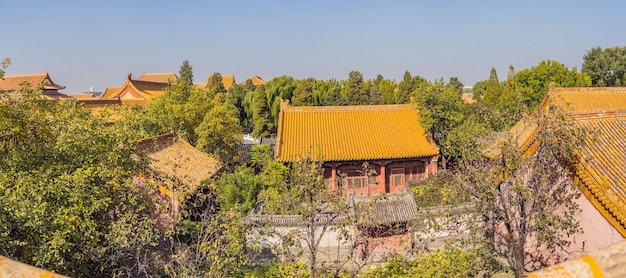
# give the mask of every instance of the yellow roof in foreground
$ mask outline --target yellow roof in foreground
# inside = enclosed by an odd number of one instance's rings
[[[283,104],[280,111],[276,151],[276,159],[280,161],[293,161],[308,154],[317,159],[320,154],[325,161],[348,161],[426,157],[437,155],[439,150],[419,122],[419,116],[417,108],[413,105],[334,106],[326,107],[295,107]]]
[[[610,88],[551,88],[545,98],[542,106],[543,110],[550,105],[565,106],[573,121],[580,123],[593,134],[585,140],[586,144],[581,153],[580,161],[575,165],[575,180],[580,187],[583,193],[598,210],[622,235],[626,237],[626,87],[614,87]],[[534,149],[537,125],[530,118],[525,118],[513,127],[510,132],[516,139],[521,151],[527,154],[534,154]],[[500,154],[497,144],[485,151],[485,156],[492,158],[496,157]]]

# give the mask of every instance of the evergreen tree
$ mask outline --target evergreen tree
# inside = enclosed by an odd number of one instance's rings
[[[292,99],[292,105],[297,106],[313,106],[313,86],[316,80],[312,78],[308,78],[300,81],[296,87],[293,94]]]
[[[358,71],[351,71],[349,74],[349,78],[347,84],[346,93],[347,103],[350,105],[360,105],[367,104],[369,99],[369,93],[366,89],[362,74]]]
[[[510,64],[509,69],[507,76],[507,80],[511,80],[514,76],[515,74],[515,70],[513,66],[511,65]]]
[[[188,60],[184,60],[182,64],[179,71],[179,78],[178,82],[189,85],[193,85],[193,77],[192,66],[190,65]]]
[[[484,93],[483,100],[485,104],[491,107],[496,107],[499,101],[501,94],[502,89],[500,84],[498,78],[496,70],[492,67],[486,89]]]
[[[268,137],[273,127],[270,119],[270,115],[269,108],[267,104],[265,85],[260,85],[254,92],[253,102],[254,104],[253,112],[254,128],[252,135],[254,137]]]
[[[324,104],[330,106],[340,106],[347,105],[347,103],[346,99],[341,93],[341,88],[338,86],[330,90],[326,96],[324,100]]]
[[[369,92],[369,97],[368,104],[373,105],[381,105],[385,103],[385,102],[376,83],[368,83],[367,85]]]
[[[409,103],[410,101],[410,97],[415,88],[414,80],[409,71],[405,71],[403,78],[399,85],[398,92],[396,99],[396,103],[402,104],[405,103]]]
[[[227,91],[224,86],[222,81],[222,77],[220,73],[217,72],[210,76],[209,81],[206,88],[214,93],[226,93]]]

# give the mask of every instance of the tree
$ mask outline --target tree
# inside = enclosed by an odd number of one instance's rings
[[[0,64],[0,79],[2,79],[4,77],[6,68],[10,65],[10,60],[9,58],[5,58]]]
[[[349,78],[347,82],[346,91],[346,98],[348,105],[363,105],[368,103],[369,96],[369,92],[366,90],[365,85],[362,74],[358,71],[353,70],[349,74]]]
[[[183,83],[187,85],[193,85],[193,76],[192,67],[189,63],[189,61],[185,60],[182,64],[179,71],[179,82]]]
[[[378,88],[383,99],[385,104],[394,104],[396,103],[396,99],[395,95],[397,87],[394,80],[384,79],[378,84]]]
[[[443,84],[443,80],[441,78],[432,83],[427,83],[420,87],[420,92],[416,97],[417,103],[420,113],[420,121],[423,127],[431,132],[434,140],[442,149],[442,164],[445,170],[449,152],[445,150],[447,146],[448,135],[457,125],[461,123],[464,117],[462,110],[463,103],[461,99],[461,94],[450,87]]]
[[[615,47],[602,49],[601,47],[595,47],[585,53],[583,59],[582,72],[589,76],[594,87],[615,87],[626,86],[626,47],[621,47],[617,46]]]
[[[171,277],[241,277],[242,269],[248,262],[246,254],[245,227],[233,211],[215,211],[211,209],[205,209],[200,216],[200,221],[194,221],[184,220],[173,232],[175,233],[172,259],[164,266],[166,274]]]
[[[299,81],[293,93],[291,100],[292,105],[297,106],[312,106],[314,101],[313,96],[313,87],[316,81],[312,78],[309,78]]]
[[[249,120],[246,112],[245,103],[245,99],[246,95],[253,91],[246,91],[246,87],[238,84],[234,84],[229,90],[227,96],[227,101],[238,109],[239,113],[238,117],[241,125],[244,130],[248,130],[252,125]]]
[[[538,112],[525,121],[531,130],[536,125],[537,147],[536,152],[530,156],[522,152],[517,144],[518,140],[513,133],[498,141],[498,150],[491,159],[467,159],[461,169],[469,191],[477,200],[477,210],[484,220],[482,228],[478,228],[484,237],[484,242],[479,243],[495,256],[504,256],[514,270],[517,277],[522,277],[525,271],[534,271],[535,263],[545,266],[546,253],[560,261],[567,258],[562,252],[570,240],[569,236],[581,231],[574,217],[579,208],[574,201],[580,195],[566,169],[578,160],[578,154],[584,143],[587,131],[578,124],[569,120],[563,108],[552,106],[546,110]],[[530,249],[537,252],[525,252]]]
[[[22,88],[16,97],[0,103],[0,143],[0,222],[0,245],[4,254],[23,262],[72,276],[97,277],[155,275],[159,270],[141,268],[159,264],[162,260],[151,252],[160,241],[155,222],[149,216],[156,211],[150,198],[133,184],[133,176],[145,166],[142,159],[134,159],[137,136],[135,131],[116,124],[109,123],[106,111],[96,117],[74,100],[51,102],[44,99],[41,90]]]
[[[217,72],[210,76],[207,86],[207,90],[209,90],[216,94],[219,93],[226,93],[227,91],[224,86],[222,81],[222,77],[220,73]]]
[[[292,96],[297,84],[296,80],[292,77],[286,76],[282,76],[280,77],[276,77],[264,84],[265,88],[265,99],[269,113],[269,120],[271,124],[269,131],[268,129],[269,134],[275,134],[278,123],[278,118],[280,110],[280,105],[283,100],[291,100]]]
[[[267,105],[267,101],[265,89],[265,85],[261,85],[254,91],[253,100],[253,113],[254,129],[252,133],[252,137],[268,137],[273,128],[273,125],[270,118],[270,114],[269,109]]]
[[[237,108],[231,104],[225,101],[225,96],[219,92],[214,98],[210,112],[205,115],[203,121],[196,127],[195,131],[198,136],[197,144],[197,148],[203,151],[214,155],[228,167],[238,160],[239,145],[243,139],[239,123],[238,112]]]
[[[495,68],[492,67],[487,85],[484,93],[483,98],[484,103],[490,107],[497,107],[502,91],[502,90]]]
[[[570,70],[564,65],[556,61],[546,60],[540,62],[537,66],[519,71],[514,76],[513,81],[515,85],[515,89],[519,92],[524,105],[532,112],[543,99],[548,90],[549,83],[554,82],[555,87],[588,87],[592,85],[590,77],[583,73],[579,73],[575,67]]]
[[[332,88],[326,95],[324,99],[324,104],[330,106],[338,106],[347,105],[347,101],[345,97],[341,94],[341,87],[339,86],[335,86],[337,87]]]
[[[464,85],[459,81],[458,77],[450,77],[447,85],[450,86],[456,90],[462,93]]]
[[[399,84],[398,89],[398,93],[396,99],[396,103],[402,104],[410,102],[410,98],[411,94],[415,91],[416,87],[416,85],[414,81],[414,79],[409,71],[405,71],[403,78],[403,79]]]
[[[369,92],[369,98],[367,103],[371,105],[378,105],[385,104],[385,102],[379,90],[379,87],[375,84],[377,83],[367,83],[367,87]]]
[[[473,85],[472,89],[473,97],[472,95],[473,100],[477,101],[478,102],[482,102],[485,91],[486,91],[489,80],[480,80],[482,81],[478,81]]]

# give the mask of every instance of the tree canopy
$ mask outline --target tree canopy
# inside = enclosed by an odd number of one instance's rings
[[[626,86],[626,47],[615,46],[615,47],[602,49],[601,47],[595,47],[585,53],[583,59],[582,72],[589,76],[594,87],[613,87]]]

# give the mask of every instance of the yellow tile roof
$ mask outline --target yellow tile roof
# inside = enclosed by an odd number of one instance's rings
[[[146,106],[150,104],[152,98],[163,95],[165,92],[165,90],[169,84],[168,83],[148,81],[137,80],[133,80],[130,74],[128,74],[127,79],[124,84],[120,87],[115,88],[113,87],[107,87],[101,98],[106,100],[115,99],[120,99],[120,95],[128,86],[135,92],[140,95],[141,99],[121,99],[123,105],[129,105]]]
[[[174,72],[160,73],[146,73],[144,72],[137,80],[153,82],[164,83],[174,83],[178,78]]]
[[[626,238],[626,88],[612,87],[614,88],[550,88],[540,109],[544,109],[550,105],[566,106],[571,119],[578,122],[592,132],[592,136],[586,139],[586,144],[581,153],[581,160],[575,166],[575,180],[580,186],[583,193],[604,216]],[[536,126],[531,119],[524,119],[511,129],[510,133],[516,137],[518,145],[524,153],[534,152]],[[495,157],[500,154],[496,144],[484,152],[486,157]]]
[[[250,78],[249,78],[252,82],[254,86],[259,86],[265,84],[266,82],[261,78],[258,76],[254,75]],[[241,85],[245,85],[247,81],[248,80],[238,83]]]
[[[576,173],[577,179],[585,194],[599,211],[605,216],[622,235],[626,237],[626,113],[618,116],[586,119],[580,121],[585,127],[592,131],[593,135],[587,138],[580,162],[576,167]]]
[[[209,178],[219,170],[220,166],[219,162],[203,152],[195,148],[174,133],[170,133],[155,137],[142,140],[138,145],[138,149],[144,151],[150,159],[149,168],[167,178],[175,178],[180,180],[186,184],[193,187],[198,186],[202,180]]]
[[[343,106],[327,107],[293,107],[283,103],[279,117],[279,123],[275,158],[280,161],[292,161],[309,154],[317,159],[320,154],[325,161],[349,161],[425,157],[437,155],[439,150],[432,141],[429,134],[420,126],[418,111],[415,105]]]
[[[31,74],[17,75],[5,76],[2,78],[0,78],[0,91],[12,91],[20,89],[23,82],[29,83],[32,87],[36,87],[42,85],[43,89],[51,90],[55,90],[64,89],[65,86],[54,83],[49,76],[48,71],[38,74]]]

